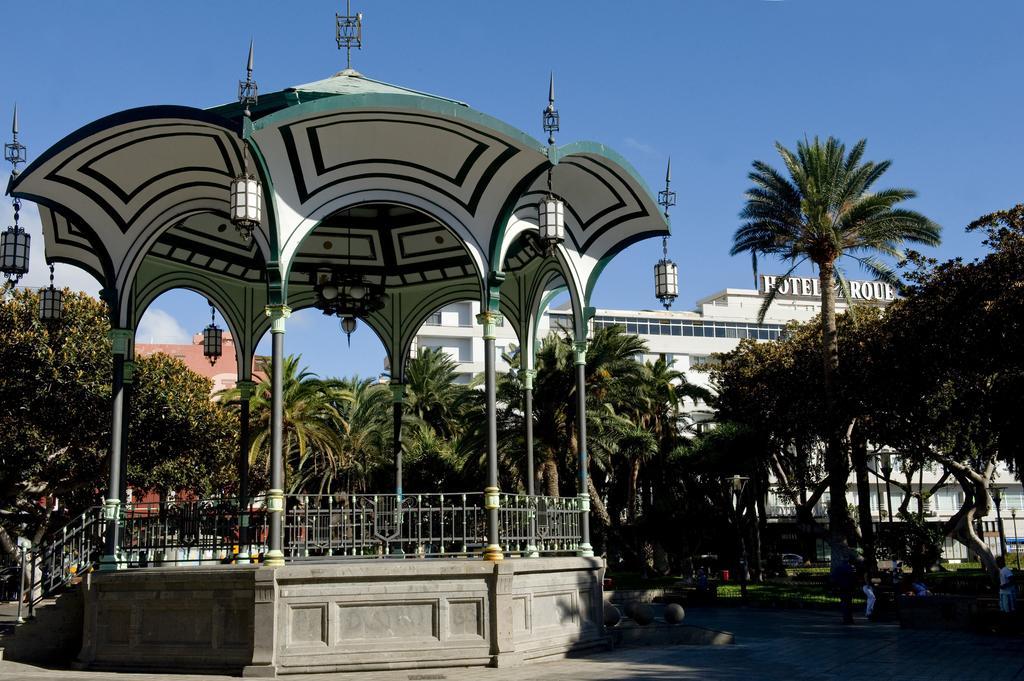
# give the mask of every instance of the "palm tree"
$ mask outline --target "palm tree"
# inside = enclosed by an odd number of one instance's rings
[[[405,370],[405,380],[408,390],[406,405],[409,412],[430,425],[441,435],[450,436],[458,432],[464,424],[463,413],[474,401],[479,401],[479,392],[471,388],[477,383],[457,384],[457,364],[444,349],[421,348],[415,357],[410,360]]]
[[[481,382],[479,377],[466,384],[457,383],[457,363],[442,349],[421,348],[408,364],[405,373],[407,389],[405,421],[407,425],[403,446],[406,453],[406,467],[410,484],[427,486],[427,491],[457,488],[472,489],[483,480],[486,467],[486,419],[483,392],[473,388]]]
[[[898,276],[879,255],[901,261],[906,258],[901,246],[906,243],[938,245],[940,227],[917,212],[896,206],[917,195],[911,189],[893,188],[875,191],[871,189],[892,163],[863,161],[866,140],[861,140],[847,153],[844,144],[830,136],[823,144],[817,137],[799,142],[795,153],[776,142],[789,177],[761,161],[755,161],[748,177],[755,185],[746,191],[746,204],[740,215],[745,222],[736,230],[731,254],[750,253],[755,263],[759,255],[775,255],[792,263],[786,277],[808,259],[818,268],[821,296],[821,337],[823,356],[824,420],[826,431],[826,463],[832,479],[829,515],[833,564],[838,566],[851,525],[845,501],[845,486],[849,471],[849,457],[842,444],[833,388],[839,366],[835,308],[837,285],[849,298],[847,282],[838,261],[845,256],[853,259],[878,279],[899,287]],[[771,289],[758,316],[762,321],[778,289]]]
[[[392,451],[392,394],[388,386],[369,379],[347,378],[340,381],[341,391],[331,391],[330,397],[336,400],[335,408],[341,417],[340,424],[342,428],[340,457],[347,479],[345,486],[350,492],[365,492],[371,488],[371,482],[378,471],[393,470]]]
[[[286,356],[283,362],[283,454],[285,459],[286,485],[291,491],[300,490],[310,492],[327,490],[348,462],[343,460],[344,445],[340,434],[346,426],[338,405],[351,400],[351,394],[337,381],[320,379],[304,367],[300,368],[301,356]],[[262,460],[265,466],[269,466],[272,365],[268,358],[261,358],[257,370],[265,376],[254,391],[251,400],[251,440],[249,454],[250,467]],[[238,398],[237,388],[224,392],[222,400],[231,401]],[[310,487],[315,481],[317,485],[316,491]]]

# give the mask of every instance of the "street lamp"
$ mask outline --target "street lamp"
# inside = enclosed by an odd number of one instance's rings
[[[1000,554],[1005,560],[1006,552],[1006,541],[1003,523],[1001,516],[1002,488],[994,485],[989,488],[990,490],[997,512],[997,524],[999,536],[1000,547]]]
[[[1017,531],[1016,519],[1017,511],[1016,509],[1011,509],[1011,514],[1015,543],[1014,545],[1016,561],[1016,566],[1019,571],[1020,568],[1020,540]]]
[[[892,505],[890,483],[891,476],[893,469],[890,452],[882,452],[881,457],[881,470],[884,476],[886,489],[887,513],[891,530],[893,521]]]
[[[739,536],[741,552],[741,568],[740,572],[741,584],[741,597],[745,600],[747,591],[748,571],[748,560],[745,536],[740,524],[741,518],[741,500],[744,489],[749,481],[748,477],[737,475],[732,476],[729,480],[734,498],[733,508],[736,528]]]

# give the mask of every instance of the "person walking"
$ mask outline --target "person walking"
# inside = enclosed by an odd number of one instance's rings
[[[867,619],[871,620],[873,615],[874,609],[876,602],[876,596],[874,587],[870,573],[865,573],[865,582],[862,588],[866,598],[865,615]]]
[[[997,557],[996,562],[998,568],[999,582],[999,597],[1000,611],[1004,613],[1011,613],[1015,612],[1016,596],[1016,591],[1015,576],[1011,568],[1006,565],[1005,557],[1001,555]]]
[[[852,558],[846,560],[838,566],[835,572],[835,583],[840,601],[842,620],[843,624],[854,624],[852,609],[852,599],[855,586],[855,577],[856,573]]]

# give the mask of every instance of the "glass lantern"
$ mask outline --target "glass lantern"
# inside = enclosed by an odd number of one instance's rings
[[[223,354],[222,349],[223,331],[213,322],[203,330],[203,354],[210,362],[212,367]]]
[[[3,234],[0,244],[0,270],[11,282],[16,282],[29,271],[30,236],[16,225],[8,228]]]
[[[261,223],[263,197],[260,182],[251,174],[244,174],[234,179],[231,184],[230,197],[230,219],[244,239],[249,240],[253,230]]]
[[[61,321],[63,314],[63,294],[62,290],[58,289],[51,283],[48,287],[42,290],[40,294],[39,307],[39,317],[42,322],[57,322]]]
[[[351,335],[357,328],[357,319],[353,316],[344,316],[341,320],[341,327],[347,338],[349,348],[351,344]]]
[[[563,242],[565,237],[564,216],[564,203],[550,195],[539,204],[539,235],[542,241],[550,248]]]
[[[662,303],[666,310],[670,308],[672,303],[678,295],[678,269],[676,263],[666,258],[664,258],[655,264],[654,269],[656,296]]]

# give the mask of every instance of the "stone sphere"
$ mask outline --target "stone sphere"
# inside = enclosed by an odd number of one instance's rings
[[[654,618],[654,612],[650,605],[643,603],[637,603],[633,610],[632,618],[638,625],[647,625],[653,622]]]
[[[634,615],[635,608],[641,603],[637,601],[630,601],[625,604],[622,612],[628,617],[632,618]]]
[[[608,627],[614,627],[620,623],[622,616],[619,610],[615,605],[607,604],[604,609],[604,625]]]
[[[670,624],[680,624],[683,620],[685,616],[685,612],[682,606],[676,603],[672,603],[667,605],[664,612],[664,620]]]

